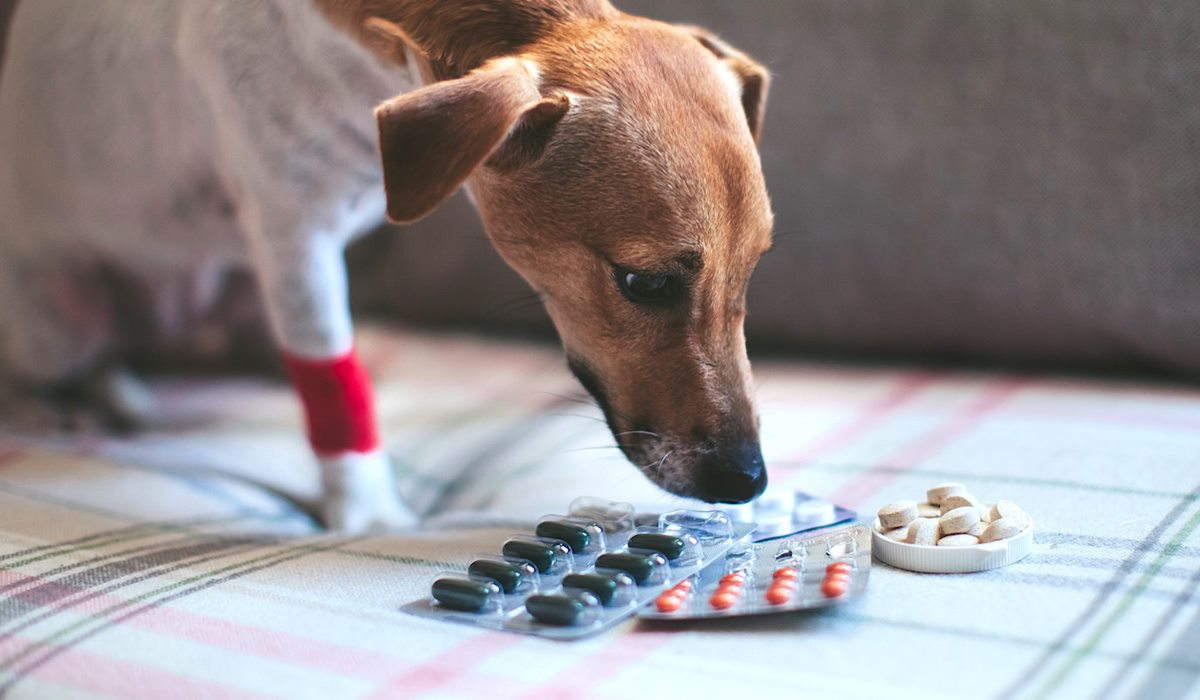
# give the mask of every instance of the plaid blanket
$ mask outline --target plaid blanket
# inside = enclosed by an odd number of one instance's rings
[[[917,575],[879,565],[862,600],[821,613],[803,613],[673,626],[626,625],[597,639],[567,645],[404,616],[397,606],[423,594],[436,571],[463,568],[473,553],[494,549],[508,533],[584,494],[630,500],[647,509],[677,505],[645,481],[615,450],[596,409],[582,399],[555,349],[513,342],[368,329],[360,339],[361,352],[376,379],[383,423],[405,495],[427,518],[420,532],[349,538],[322,533],[309,516],[318,481],[301,436],[298,406],[285,385],[266,381],[170,379],[154,384],[160,410],[154,426],[136,437],[7,435],[0,442],[0,697],[454,698],[626,698],[785,694],[795,697],[1200,697],[1200,390],[1125,382],[775,362],[757,363],[765,449],[773,481],[823,494],[868,513],[889,500],[919,494],[935,481],[962,480],[983,499],[1010,498],[1032,513],[1038,527],[1034,554],[1013,567],[965,576]]]

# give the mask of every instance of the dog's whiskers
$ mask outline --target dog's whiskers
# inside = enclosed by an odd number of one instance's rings
[[[662,436],[655,432],[640,430],[631,430],[612,434],[616,437],[621,437],[627,435],[632,435],[636,434],[649,436],[655,439],[661,439]]]
[[[661,469],[667,458],[668,458],[673,454],[674,450],[672,449],[665,453],[657,462],[640,467],[643,472],[649,470],[653,467],[652,472],[654,477],[659,477]]]

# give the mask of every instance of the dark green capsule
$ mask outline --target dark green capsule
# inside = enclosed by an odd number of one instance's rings
[[[610,604],[618,589],[618,584],[612,577],[599,574],[570,574],[563,578],[562,584],[564,588],[582,589],[593,593],[605,607]]]
[[[489,579],[495,581],[505,593],[512,593],[520,586],[523,576],[521,570],[516,566],[510,563],[484,559],[480,559],[472,562],[468,567],[468,573],[474,577]]]
[[[628,542],[628,548],[647,549],[659,552],[671,561],[678,559],[683,553],[685,549],[685,542],[680,538],[674,535],[658,533],[639,533],[632,536]]]
[[[591,536],[585,527],[568,522],[553,520],[548,520],[538,523],[535,532],[538,536],[562,540],[569,546],[574,553],[580,553],[586,551],[591,542]]]
[[[486,608],[492,599],[493,588],[486,582],[465,580],[453,578],[436,579],[432,586],[432,597],[439,603],[449,609],[467,612],[478,612]]]
[[[538,621],[546,624],[558,626],[574,626],[580,624],[584,617],[586,606],[581,600],[560,595],[535,595],[529,597],[525,603],[526,610]]]
[[[557,554],[553,548],[545,544],[523,540],[513,539],[505,542],[502,548],[503,556],[529,560],[540,573],[545,573],[551,570],[557,561]]]
[[[596,569],[614,569],[626,572],[640,585],[646,581],[654,572],[656,564],[661,560],[659,553],[647,553],[617,552],[600,555],[595,562]]]

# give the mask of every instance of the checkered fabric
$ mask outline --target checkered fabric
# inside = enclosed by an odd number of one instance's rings
[[[5,437],[0,446],[0,696],[11,698],[529,698],[630,698],[787,697],[1170,698],[1200,696],[1200,390],[1138,383],[770,361],[756,364],[765,448],[773,481],[826,495],[865,512],[948,479],[965,481],[982,499],[1012,498],[1033,515],[1038,527],[1034,554],[1006,569],[963,576],[917,575],[878,565],[864,598],[832,610],[672,626],[628,624],[587,642],[556,643],[405,616],[398,605],[423,595],[437,571],[463,568],[473,553],[494,550],[507,533],[586,494],[630,500],[647,509],[674,506],[618,455],[596,409],[583,400],[555,349],[536,345],[374,329],[363,333],[358,347],[377,384],[384,431],[406,498],[427,516],[421,531],[363,538],[321,533],[309,516],[318,480],[303,440],[297,402],[283,383],[242,380],[163,380],[154,384],[160,409],[152,428],[138,436]]]

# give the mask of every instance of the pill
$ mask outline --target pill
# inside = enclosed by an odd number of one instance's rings
[[[719,581],[720,584],[732,583],[736,583],[740,584],[744,582],[745,578],[743,574],[735,572],[723,576]]]
[[[554,595],[534,595],[525,600],[525,609],[538,621],[546,624],[558,626],[575,626],[584,621],[588,606],[589,600],[595,605],[599,605],[599,601],[589,594],[585,593],[576,596]]]
[[[598,557],[595,563],[597,569],[614,569],[626,572],[640,585],[648,580],[653,574],[658,566],[666,565],[666,559],[659,553],[616,552],[603,554]]]
[[[826,579],[822,584],[820,589],[823,595],[827,597],[837,597],[843,595],[848,588],[848,581],[839,578],[835,579]]]
[[[610,605],[619,587],[618,582],[611,576],[593,573],[591,574],[569,574],[562,579],[562,586],[567,589],[578,589],[588,591],[595,595],[602,605]]]
[[[788,602],[792,599],[795,589],[783,587],[771,587],[767,592],[765,596],[768,603],[775,605],[781,605]]]
[[[850,573],[842,572],[834,572],[826,575],[823,581],[828,581],[837,580],[842,581],[848,583],[851,577]]]
[[[927,502],[935,506],[940,506],[944,498],[952,494],[961,493],[966,491],[965,485],[959,483],[951,482],[938,485],[931,488],[927,491]]]
[[[655,604],[656,608],[659,612],[668,613],[677,611],[683,604],[684,598],[678,595],[673,595],[668,592],[661,595],[656,599]]]
[[[982,533],[979,537],[980,542],[985,543],[1010,538],[1019,534],[1023,529],[1020,524],[1007,517],[1002,517],[991,522]]]
[[[775,579],[770,583],[769,588],[785,588],[794,590],[799,586],[799,582],[797,580],[789,579]]]
[[[730,608],[736,604],[738,595],[726,592],[718,592],[711,597],[709,601],[710,605],[715,609],[722,610]]]
[[[476,581],[453,578],[441,578],[434,581],[431,590],[432,597],[441,605],[450,609],[467,612],[479,612],[488,607],[499,590],[498,584],[487,581]]]
[[[561,540],[566,543],[574,553],[581,553],[586,551],[591,543],[591,535],[585,527],[574,523],[557,520],[545,520],[537,524],[535,531],[537,536]]]
[[[911,544],[924,545],[935,545],[939,536],[939,520],[931,518],[919,518],[910,525],[905,541]]]
[[[964,533],[978,538],[982,536],[988,526],[988,523],[981,520]]]
[[[888,530],[883,533],[884,537],[896,541],[905,541],[910,527],[907,525]]]
[[[720,590],[726,590],[731,591],[739,595],[745,585],[746,585],[744,581],[741,582],[737,581],[729,581],[724,583],[719,583],[717,589]]]
[[[917,518],[918,511],[917,504],[913,501],[904,500],[895,502],[885,506],[878,511],[878,517],[882,526],[886,529],[892,529],[905,526]]]
[[[468,568],[468,574],[476,578],[490,579],[496,582],[505,593],[513,593],[521,584],[523,576],[520,566],[511,563],[484,559],[472,561]]]
[[[963,492],[946,496],[943,500],[940,506],[940,512],[943,515],[952,510],[962,507],[971,507],[980,511],[980,519],[982,519],[983,503],[969,493]]]
[[[979,543],[979,539],[969,534],[953,534],[940,538],[937,543],[937,546],[950,547],[971,546]]]
[[[551,570],[557,562],[557,552],[550,546],[543,543],[526,540],[511,539],[505,542],[502,547],[502,553],[507,557],[525,559],[531,562],[540,573],[545,573]]]
[[[829,574],[836,572],[842,572],[848,574],[853,570],[853,565],[848,562],[833,562],[826,567],[826,573]]]
[[[632,536],[628,541],[627,546],[636,549],[647,549],[659,552],[670,561],[678,559],[684,552],[686,546],[684,540],[673,535],[654,533],[639,533]]]
[[[941,511],[939,506],[928,502],[918,503],[918,517],[930,517],[935,518],[940,517]]]
[[[782,580],[791,580],[793,581],[799,578],[799,573],[794,568],[788,567],[778,569],[773,572],[772,577],[775,581]]]
[[[693,586],[692,580],[688,579],[684,579],[674,586],[674,589],[684,592],[690,592]]]
[[[1000,500],[990,508],[990,518],[992,522],[1002,519],[1008,519],[1013,523],[1018,525],[1023,530],[1030,522],[1029,516],[1019,507],[1011,501],[1005,500]]]
[[[947,511],[937,522],[942,536],[965,533],[980,520],[978,508],[969,506],[963,506]]]

